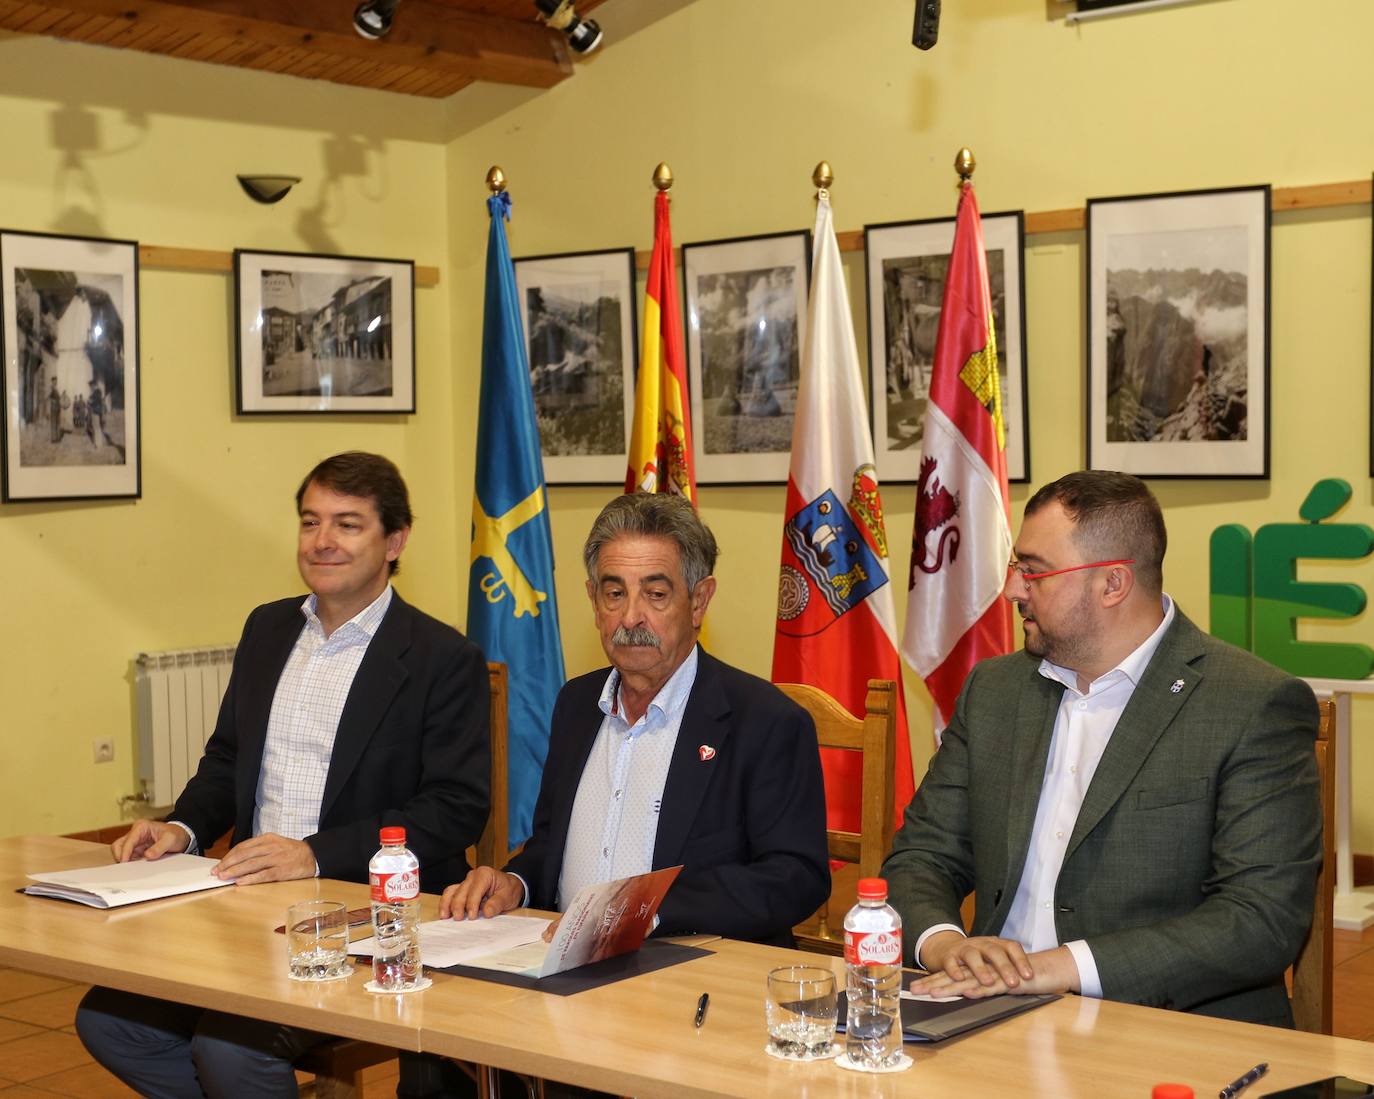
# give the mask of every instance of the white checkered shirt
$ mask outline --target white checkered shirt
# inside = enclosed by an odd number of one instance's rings
[[[283,670],[274,695],[257,786],[252,834],[273,833],[299,840],[318,831],[322,799],[339,721],[355,676],[374,635],[389,607],[393,594],[391,585],[370,605],[327,637],[316,613],[317,600],[313,592],[300,606],[306,621]]]
[[[580,780],[568,828],[558,892],[558,907],[561,912],[582,887],[648,872],[652,867],[662,796],[682,720],[698,666],[696,647],[668,680],[633,727],[624,720],[618,672],[611,671],[598,704],[605,715]]]

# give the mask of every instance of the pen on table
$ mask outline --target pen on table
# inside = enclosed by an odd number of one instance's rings
[[[709,1002],[709,993],[703,993],[698,1000],[696,1010],[694,1022],[695,1027],[700,1028],[703,1024],[708,1006]]]
[[[1219,1093],[1219,1099],[1233,1099],[1241,1091],[1265,1075],[1269,1067],[1267,1063],[1260,1063],[1230,1084],[1222,1088]]]

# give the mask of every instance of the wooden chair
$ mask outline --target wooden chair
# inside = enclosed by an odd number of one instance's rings
[[[857,877],[877,877],[891,846],[894,830],[893,816],[896,719],[896,685],[892,680],[869,680],[864,719],[855,718],[831,696],[816,687],[799,684],[778,684],[780,690],[810,713],[816,726],[819,747],[862,752],[860,833],[827,830],[830,857],[857,865]],[[855,899],[855,877],[843,871],[832,877],[832,895],[812,919],[793,929],[799,948],[838,956],[843,953],[843,917]]]
[[[1311,928],[1292,968],[1292,1007],[1296,1028],[1303,1031],[1331,1035],[1333,1030],[1333,903],[1335,882],[1334,761],[1335,702],[1329,699],[1320,702],[1320,723],[1315,747],[1320,785],[1323,835],[1321,870],[1318,877]]]
[[[490,811],[486,826],[476,845],[467,850],[470,865],[503,866],[509,856],[508,829],[508,671],[505,663],[489,663],[491,764]],[[360,1092],[361,1070],[395,1057],[397,1051],[393,1048],[353,1039],[340,1039],[310,1050],[296,1061],[297,1068],[314,1074],[316,1099],[354,1099]]]

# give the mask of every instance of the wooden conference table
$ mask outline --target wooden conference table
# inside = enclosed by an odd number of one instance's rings
[[[423,1050],[648,1099],[921,1097],[1036,1096],[1057,1099],[1142,1099],[1161,1080],[1188,1083],[1204,1099],[1260,1061],[1270,1062],[1269,1075],[1245,1093],[1245,1099],[1336,1073],[1374,1081],[1374,1045],[1072,997],[940,1045],[907,1045],[917,1065],[901,1075],[873,1076],[846,1072],[829,1063],[791,1064],[764,1055],[764,976],[772,966],[797,962],[841,967],[839,960],[723,939],[706,944],[711,955],[565,998],[436,972],[431,990],[404,996],[377,996],[363,992],[364,968],[347,980],[310,986],[286,978],[284,937],[274,933],[290,902],[314,896],[364,905],[366,886],[325,880],[230,888],[108,911],[16,894],[27,873],[96,864],[109,857],[105,846],[51,837],[0,838],[0,965],[134,991],[415,1050]],[[694,1006],[703,991],[712,997],[704,1027],[693,1028]],[[434,918],[437,898],[424,897],[425,918]]]

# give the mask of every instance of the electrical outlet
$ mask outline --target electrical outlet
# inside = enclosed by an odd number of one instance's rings
[[[113,738],[98,738],[93,741],[93,754],[95,763],[106,763],[114,761],[115,752]]]

